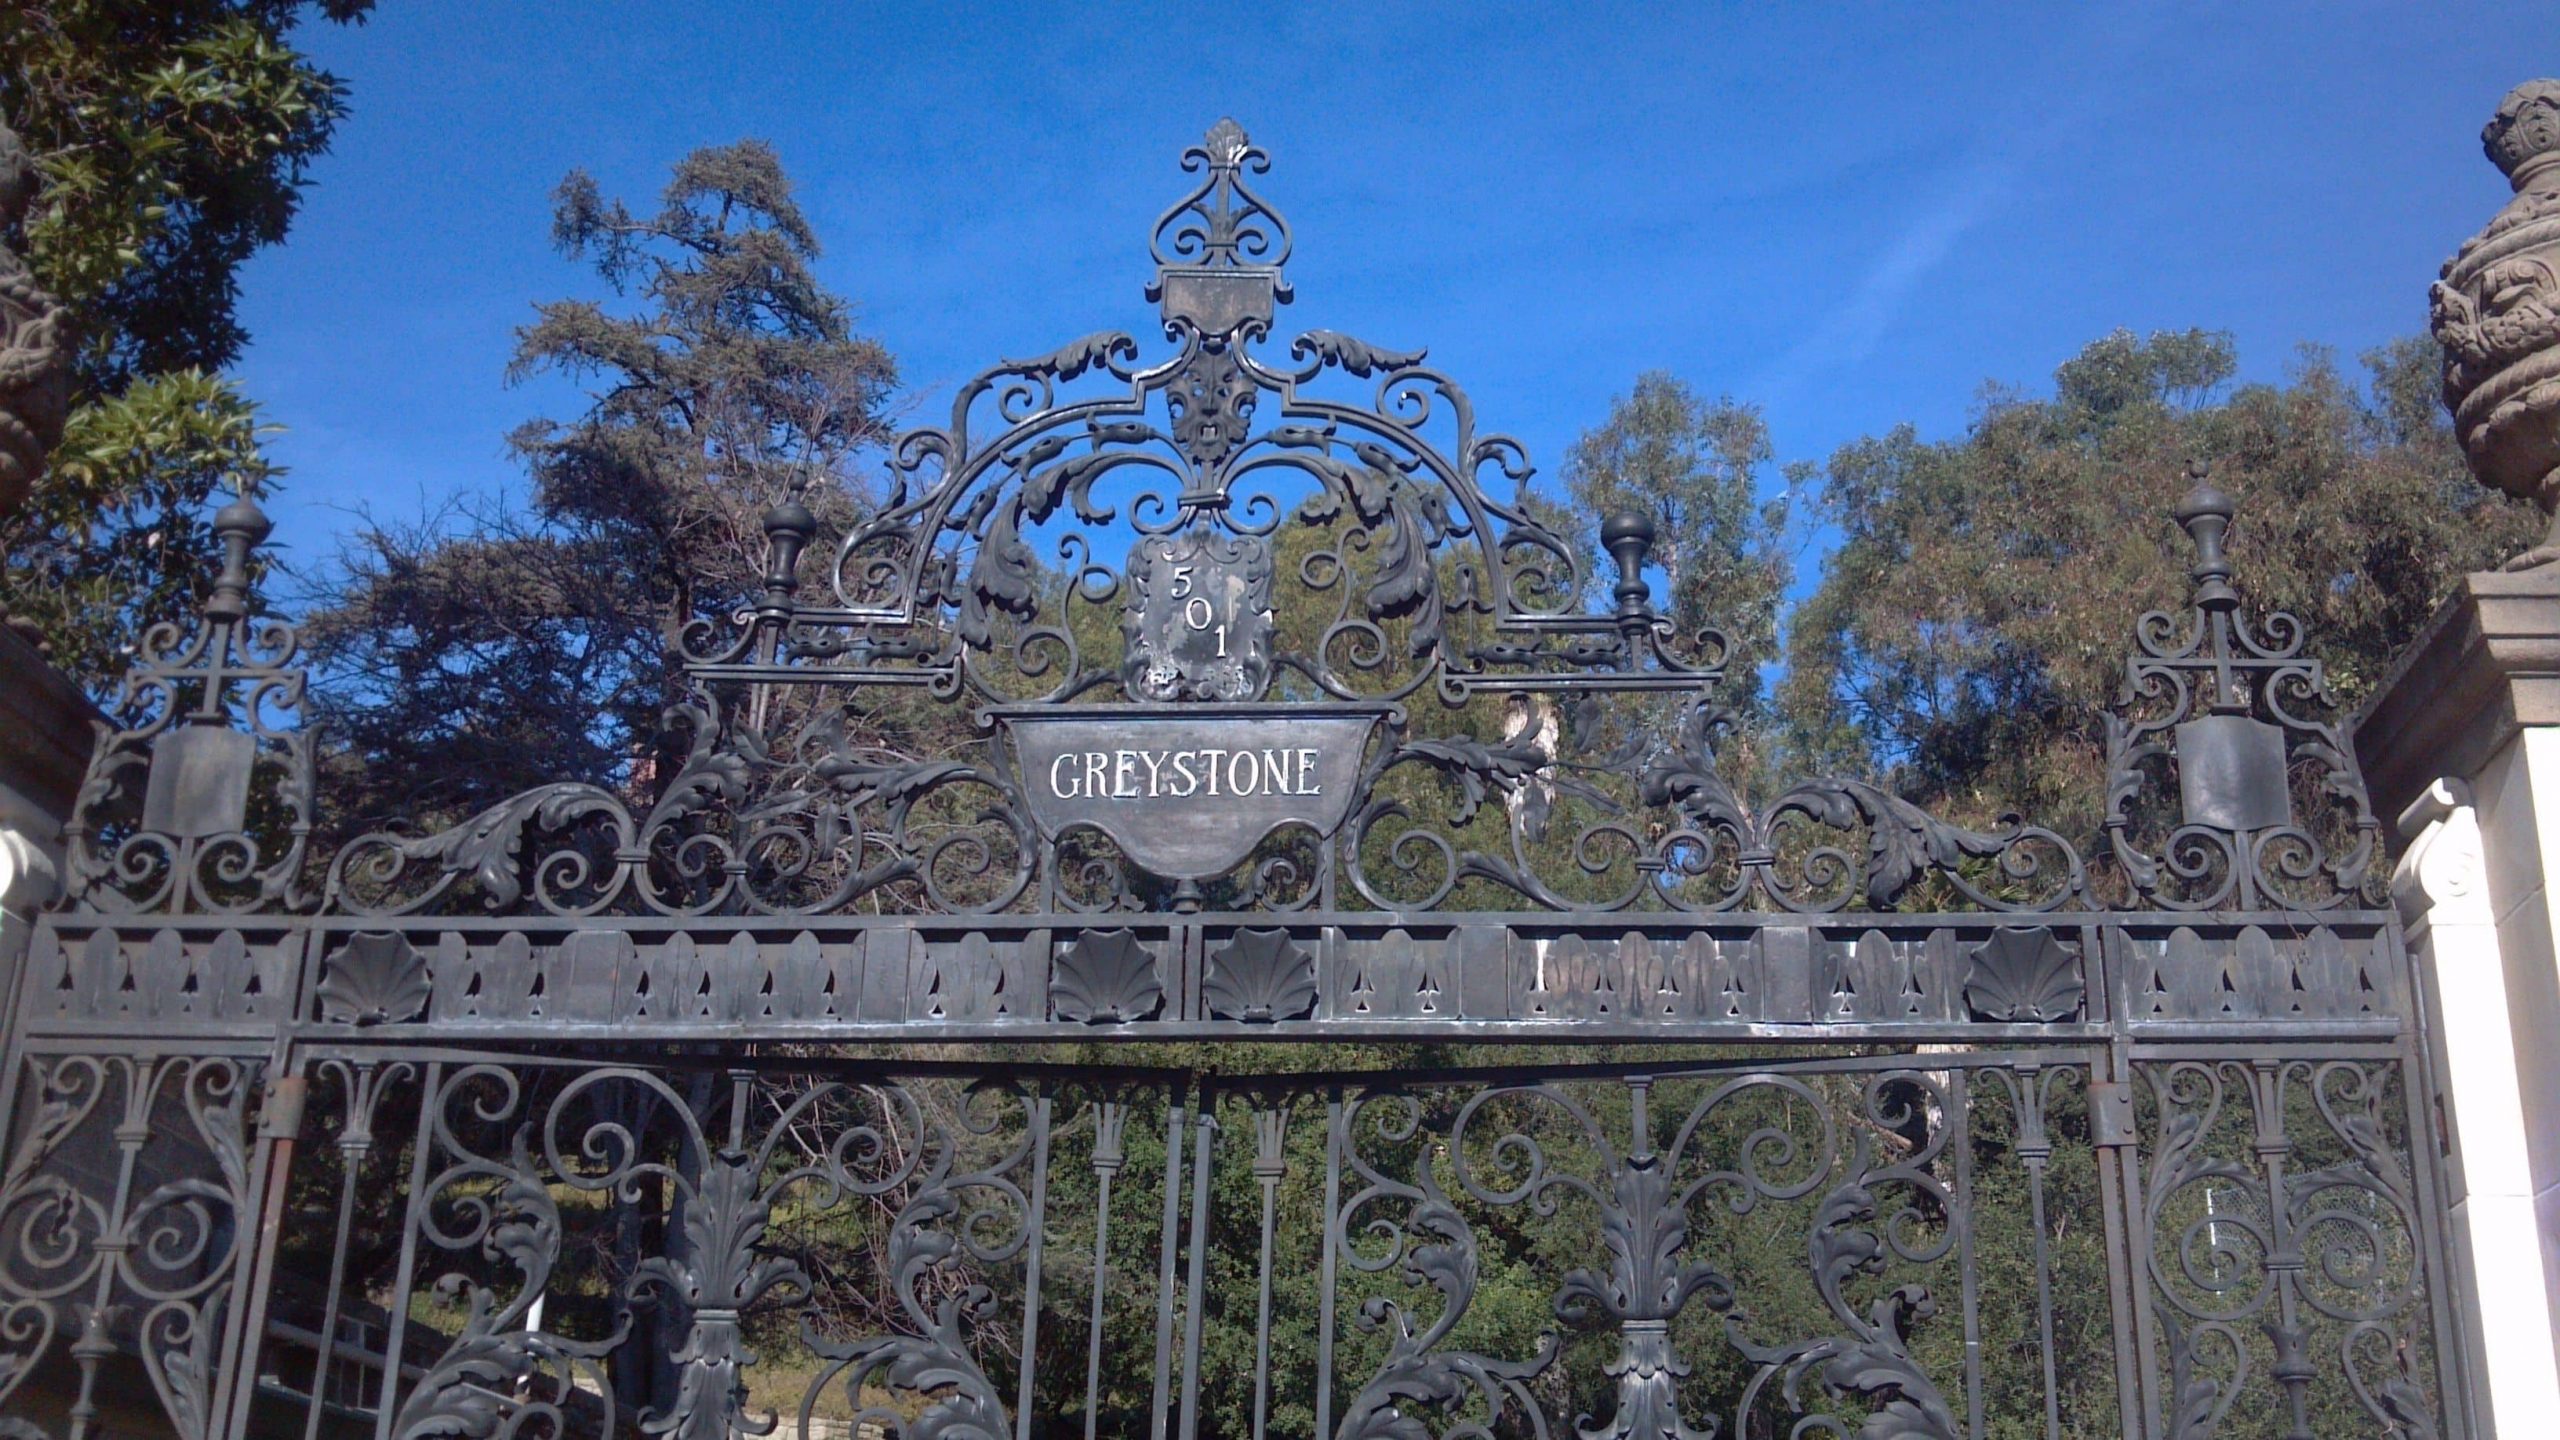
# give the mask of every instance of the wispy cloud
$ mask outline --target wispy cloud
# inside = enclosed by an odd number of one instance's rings
[[[1850,289],[1846,297],[1827,312],[1771,365],[1750,392],[1761,396],[1792,389],[1817,373],[1866,360],[1890,329],[1910,296],[1955,248],[1963,237],[1997,212],[2015,190],[2021,162],[2016,157],[1976,158],[1953,167]]]
[[[1969,234],[1996,217],[2021,189],[2022,179],[2105,107],[2113,89],[2094,77],[2124,73],[2147,47],[2157,21],[2139,15],[2091,25],[2063,39],[2051,75],[2072,77],[2071,83],[2011,90],[2003,106],[1981,117],[1972,144],[1928,183],[1904,221],[1837,303],[1815,316],[1798,341],[1771,363],[1748,393],[1768,399],[1790,392],[1817,376],[1865,361],[1888,336],[1913,295]]]

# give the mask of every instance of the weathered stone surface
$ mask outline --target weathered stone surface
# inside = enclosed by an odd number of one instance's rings
[[[2474,775],[2524,727],[2560,725],[2560,567],[2546,567],[2522,574],[2470,574],[2402,655],[2355,722],[2354,743],[2376,814],[2393,817],[2439,777]]]
[[[22,258],[0,243],[0,521],[16,513],[25,502],[49,452],[60,438],[67,408],[69,355],[60,306],[36,284]],[[33,165],[17,135],[0,122],[0,231],[16,230],[32,202],[36,183]]]
[[[2560,80],[2531,80],[2508,93],[2482,134],[2485,151],[2511,181],[2515,196],[2445,266],[2431,293],[2431,329],[2444,351],[2444,395],[2470,468],[2483,483],[2538,503],[2547,514],[2560,507]],[[2560,561],[2560,520],[2550,537],[2506,567],[2516,569]]]
[[[60,872],[62,829],[82,777],[99,712],[70,680],[52,668],[26,639],[0,626],[0,1025],[5,1025],[35,911],[52,897]]]

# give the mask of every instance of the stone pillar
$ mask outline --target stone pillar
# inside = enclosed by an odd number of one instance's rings
[[[16,972],[27,947],[33,911],[51,897],[59,868],[59,834],[86,766],[96,709],[20,635],[0,624],[0,1041],[9,1035]],[[64,311],[38,286],[24,258],[0,243],[0,520],[14,515],[27,501],[65,427],[70,377]],[[0,121],[0,232],[15,232],[36,199],[38,171],[17,134]]]
[[[53,896],[61,859],[60,833],[84,773],[99,713],[84,694],[14,631],[0,625],[0,1037],[10,1033],[18,965],[26,950],[34,912]]]
[[[2509,1437],[2548,1435],[2560,1408],[2560,974],[2552,942],[2560,923],[2560,772],[2560,567],[2471,576],[2397,665],[2356,726],[2356,745],[2379,813],[2400,815],[2407,850],[2394,877],[2432,1033],[2435,1096],[2449,1132],[2449,1197],[2471,1386],[2489,1433]]]

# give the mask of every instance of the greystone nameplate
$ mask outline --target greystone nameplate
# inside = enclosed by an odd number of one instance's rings
[[[1032,821],[1051,839],[1082,825],[1101,830],[1138,866],[1168,879],[1197,880],[1225,873],[1244,860],[1263,839],[1285,826],[1300,825],[1328,837],[1342,824],[1355,795],[1369,738],[1384,710],[1290,712],[1274,708],[1200,707],[1175,710],[996,711],[1010,744]]]
[[[1147,536],[1133,547],[1126,571],[1133,595],[1123,622],[1127,645],[1123,673],[1128,694],[1139,700],[1237,702],[1259,698],[1270,678],[1273,618],[1270,604],[1272,563],[1267,545],[1258,537],[1195,531],[1182,536]]]

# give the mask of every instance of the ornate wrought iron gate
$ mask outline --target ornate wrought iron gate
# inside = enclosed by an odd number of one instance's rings
[[[252,604],[253,505],[221,513],[230,558],[198,630],[152,636],[80,800],[63,909],[46,920],[15,989],[0,1107],[0,1435],[367,1436],[1155,1436],[1977,1437],[2470,1434],[2454,1371],[2425,1050],[2406,957],[2372,872],[2377,833],[2298,624],[2244,608],[2221,549],[2231,506],[2202,482],[2177,517],[2194,541],[2192,605],[2136,622],[2098,836],[1958,827],[1859,779],[1809,779],[1756,804],[1718,766],[1720,638],[1677,635],[1652,605],[1642,516],[1600,525],[1613,576],[1586,580],[1583,545],[1478,483],[1529,466],[1424,359],[1317,330],[1264,358],[1290,237],[1247,183],[1265,158],[1226,123],[1184,157],[1199,182],[1153,237],[1167,359],[1114,332],[992,370],[896,447],[887,502],[825,548],[823,599],[803,589],[818,521],[791,496],[768,514],[769,575],[686,630],[682,767],[617,789],[555,784],[434,827],[339,836],[319,814],[294,633]]]

